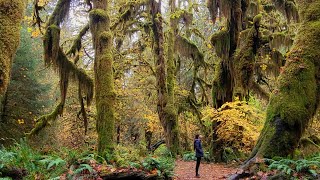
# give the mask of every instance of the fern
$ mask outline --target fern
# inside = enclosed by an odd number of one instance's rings
[[[183,155],[183,160],[186,161],[195,161],[196,160],[195,153],[193,152],[188,152],[184,154]]]
[[[75,175],[77,175],[84,171],[84,170],[88,170],[91,174],[93,172],[93,168],[88,164],[80,164],[80,165],[74,172]]]
[[[288,175],[296,174],[299,173],[305,175],[306,177],[313,176],[313,178],[318,177],[318,175],[320,171],[320,161],[318,161],[319,156],[317,156],[310,159],[290,160],[292,159],[280,159],[278,160],[266,159],[267,164],[268,163],[270,163],[269,168],[271,170],[277,170],[284,173]]]
[[[56,157],[46,156],[45,159],[40,160],[39,162],[45,165],[47,165],[47,170],[51,169],[53,167],[62,166],[66,165],[66,161],[65,161],[62,159],[58,157]]]

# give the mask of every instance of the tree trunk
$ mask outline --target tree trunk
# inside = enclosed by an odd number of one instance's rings
[[[320,42],[320,0],[297,0],[296,2],[299,8],[300,17],[302,21],[301,26],[297,34],[295,43],[288,55],[284,68],[277,81],[277,87],[274,91],[271,97],[267,112],[266,122],[255,147],[250,157],[263,157],[286,156],[292,154],[305,130],[310,119],[314,114],[319,100],[319,96],[318,88],[320,84],[319,81],[320,50],[319,46]]]
[[[227,29],[228,29],[224,35],[219,37],[215,40],[211,36],[211,41],[215,47],[217,55],[221,58],[221,61],[217,67],[215,75],[213,82],[212,94],[213,98],[213,104],[215,108],[220,108],[224,103],[233,101],[233,97],[235,88],[233,77],[233,56],[236,51],[237,47],[237,43],[239,36],[239,34],[242,29],[243,18],[245,13],[245,9],[242,9],[243,5],[241,0],[236,0],[228,2],[219,2],[220,6],[221,5],[219,11],[222,11],[227,19]],[[210,3],[217,3],[214,1],[210,0],[208,6],[210,12],[218,13],[217,9],[213,8]],[[213,42],[218,40],[219,42]],[[224,5],[221,4],[225,3]]]
[[[0,59],[0,118],[0,122],[3,122],[2,116],[3,118],[2,112],[4,108],[5,95],[6,93],[10,78],[11,69],[13,56],[14,56],[19,45],[21,21],[24,16],[25,5],[23,0],[0,0]]]
[[[165,132],[166,138],[166,145],[174,155],[178,154],[179,150],[179,144],[177,116],[177,110],[174,104],[174,84],[175,78],[174,74],[175,70],[174,65],[174,56],[168,57],[168,79],[166,79],[166,67],[164,55],[164,40],[161,11],[161,0],[158,4],[155,0],[150,0],[151,12],[153,25],[152,26],[154,37],[154,52],[156,60],[157,70],[156,68],[157,88],[158,100],[157,107],[158,115]],[[170,46],[168,51],[173,53],[173,47]],[[172,38],[170,43],[174,44],[174,40]],[[173,32],[171,32],[171,33],[173,37]]]
[[[97,117],[97,122],[96,126],[98,135],[98,153],[101,155],[107,151],[111,151],[113,149],[114,137],[114,123],[115,125],[114,110],[115,95],[112,62],[113,64],[112,48],[113,38],[112,33],[110,30],[110,19],[108,13],[108,0],[93,0],[93,8],[90,13],[90,27],[93,38],[93,41],[95,52],[94,70],[95,74],[95,87],[96,93],[95,97],[96,101]]]

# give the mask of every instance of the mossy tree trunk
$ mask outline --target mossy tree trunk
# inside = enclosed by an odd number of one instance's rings
[[[319,46],[320,42],[320,0],[296,0],[298,7],[301,20],[301,26],[298,32],[293,46],[288,55],[286,63],[283,71],[280,75],[277,81],[277,88],[273,91],[267,111],[266,122],[256,145],[253,151],[250,159],[256,157],[263,157],[286,156],[292,154],[305,130],[310,119],[314,114],[319,101],[319,84],[320,50]]]
[[[226,30],[222,30],[215,34],[211,37],[211,41],[215,48],[216,54],[222,59],[217,67],[215,75],[213,82],[212,94],[214,107],[217,108],[221,107],[224,103],[233,101],[234,90],[235,90],[234,86],[233,58],[234,54],[237,48],[237,44],[240,32],[243,28],[243,24],[247,3],[246,1],[236,0],[232,1],[208,0],[207,4],[212,18],[213,22],[215,22],[218,15],[221,12],[223,16],[227,18]]]
[[[161,1],[157,2],[154,0],[150,0],[151,13],[152,17],[152,28],[154,36],[154,51],[156,62],[157,67],[156,71],[158,100],[157,107],[158,115],[165,132],[166,138],[166,144],[170,151],[175,155],[179,153],[179,144],[178,127],[177,110],[174,103],[174,97],[175,75],[174,50],[175,32],[174,27],[175,25],[171,21],[171,29],[169,30],[168,45],[167,77],[166,74],[166,69],[164,44],[163,25],[162,26],[163,20],[161,14]],[[175,5],[175,1],[171,0],[170,4],[173,11],[175,10],[174,3]]]
[[[95,84],[96,96],[95,94],[97,113],[97,122],[96,126],[98,135],[98,152],[101,156],[106,152],[113,149],[114,141],[114,128],[115,124],[114,109],[115,95],[113,74],[112,63],[113,63],[112,48],[113,37],[110,28],[110,19],[108,13],[108,0],[92,0],[93,8],[90,13],[90,27],[93,38],[95,53],[94,69],[95,75]]]
[[[15,54],[19,44],[21,22],[24,15],[25,4],[23,0],[0,0],[0,118],[0,122],[2,122],[4,103],[6,95],[7,88],[9,83],[12,63],[12,59]]]

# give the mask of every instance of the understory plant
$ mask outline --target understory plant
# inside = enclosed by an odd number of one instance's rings
[[[320,178],[319,173],[320,175],[320,153],[319,153],[314,156],[306,159],[300,159],[296,160],[285,158],[283,158],[267,159],[266,162],[269,163],[269,167],[268,165],[269,170],[275,170],[286,175],[292,179],[302,178],[305,179],[315,179]]]

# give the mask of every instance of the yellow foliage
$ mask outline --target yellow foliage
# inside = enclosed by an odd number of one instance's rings
[[[39,29],[36,29],[32,31],[31,35],[34,39],[35,38],[37,37],[41,34]]]
[[[24,124],[25,123],[24,119],[18,119],[17,121],[19,125]]]
[[[38,6],[42,7],[46,5],[47,3],[48,5],[49,0],[39,0],[38,2]]]
[[[260,64],[260,68],[264,71],[267,69],[267,65],[266,64],[262,64],[261,66]]]
[[[246,153],[250,152],[254,146],[257,139],[262,129],[264,120],[265,118],[265,114],[256,108],[246,104],[246,102],[234,101],[236,102],[225,103],[221,108],[217,110],[213,108],[207,107],[202,110],[202,114],[204,115],[202,119],[207,127],[208,126],[214,124],[219,124],[215,127],[213,127],[213,133],[217,134],[218,139],[215,140],[220,143],[222,148],[230,147],[230,148]]]

